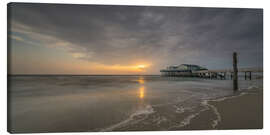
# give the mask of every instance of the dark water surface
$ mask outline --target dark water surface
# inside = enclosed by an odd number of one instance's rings
[[[232,80],[207,80],[191,78],[172,78],[156,76],[8,76],[9,84],[8,92],[9,100],[9,115],[8,117],[9,121],[8,125],[11,132],[51,132],[84,131],[122,131],[145,130],[172,130],[180,128],[189,124],[191,119],[206,109],[202,103],[204,100],[227,96],[234,94],[232,90]],[[242,90],[254,87],[258,87],[258,81],[239,81],[239,86]]]

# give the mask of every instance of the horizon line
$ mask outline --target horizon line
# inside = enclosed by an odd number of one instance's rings
[[[54,76],[60,75],[67,76],[160,76],[160,74],[7,74],[7,76],[43,76],[41,75],[47,76],[51,76],[49,75]]]

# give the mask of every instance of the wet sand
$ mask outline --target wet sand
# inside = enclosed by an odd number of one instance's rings
[[[263,93],[261,89],[256,89],[258,90],[247,91],[249,92],[243,92],[238,95],[237,95],[230,97],[224,98],[208,101],[206,102],[209,107],[209,109],[201,113],[200,114],[199,116],[192,119],[190,124],[182,128],[183,129],[189,130],[222,129],[262,129],[263,127]]]
[[[210,104],[212,104],[216,107],[220,114],[222,118],[222,119],[218,126],[216,127],[219,129],[262,129],[263,127],[263,95],[261,90],[260,92],[256,93],[249,93],[245,95],[233,99],[216,102],[210,102]]]

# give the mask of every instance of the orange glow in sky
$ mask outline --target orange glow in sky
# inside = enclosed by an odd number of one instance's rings
[[[150,66],[150,64],[146,64],[130,65],[109,65],[94,63],[88,63],[90,64],[80,65],[82,68],[88,68],[89,71],[96,71],[98,73],[99,71],[104,73],[121,74],[123,73],[124,74],[143,73],[147,72],[147,70]]]
[[[147,66],[143,65],[138,65],[137,67],[140,69],[143,69]]]
[[[126,65],[128,66],[122,65],[101,65],[96,68],[101,68],[111,70],[116,70],[120,71],[118,70],[127,71],[133,71],[138,72],[146,70],[146,66],[144,65],[132,66],[132,65],[130,66]]]

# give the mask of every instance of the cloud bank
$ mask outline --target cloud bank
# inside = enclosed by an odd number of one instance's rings
[[[174,64],[186,63],[203,65],[212,69],[217,69],[230,68],[232,64],[232,53],[235,51],[239,53],[239,66],[246,67],[262,67],[263,63],[263,13],[262,9],[241,9],[219,8],[199,8],[177,7],[118,6],[84,5],[35,4],[13,3],[9,5],[10,35],[11,39],[16,41],[17,44],[23,43],[29,45],[38,45],[54,48],[60,48],[67,52],[76,59],[105,65],[129,65],[141,63],[147,63],[152,65],[150,73],[158,73],[159,69]]]

